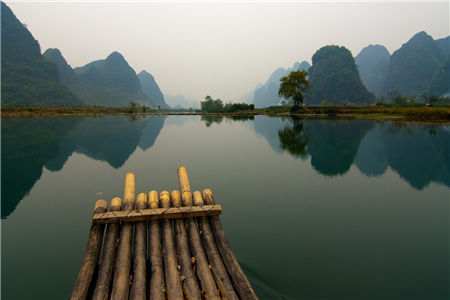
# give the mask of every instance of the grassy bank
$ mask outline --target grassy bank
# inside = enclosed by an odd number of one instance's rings
[[[296,116],[306,118],[334,118],[357,119],[386,120],[400,120],[423,121],[450,122],[450,106],[444,106],[379,106],[357,107],[344,106],[342,107],[305,107],[294,113],[291,113],[288,108],[281,107],[277,108],[272,107],[268,109],[262,109],[263,114],[279,116]]]
[[[302,108],[293,114],[288,107],[274,107],[229,113],[206,113],[199,111],[152,110],[150,109],[133,109],[129,107],[41,107],[14,107],[2,108],[2,117],[35,117],[58,116],[90,116],[113,115],[199,115],[222,116],[251,116],[258,115],[281,116],[295,116],[305,118],[333,118],[356,119],[391,120],[425,121],[450,123],[450,106],[384,106],[354,107],[347,106],[343,107],[306,107]]]

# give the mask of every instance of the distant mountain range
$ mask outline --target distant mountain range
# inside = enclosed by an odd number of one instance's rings
[[[309,93],[305,100],[307,104],[318,104],[324,102],[361,104],[374,101],[373,97],[389,99],[398,95],[417,97],[418,101],[425,95],[450,95],[450,37],[435,40],[425,32],[419,32],[392,54],[382,45],[370,45],[362,49],[353,61],[349,51],[343,47],[327,46],[320,49],[314,54],[313,65],[307,68],[311,85]],[[280,99],[277,94],[280,78],[290,72],[293,68],[287,69],[280,68],[275,70],[265,83],[256,87],[253,94],[252,102],[258,107],[265,107],[280,104]],[[356,63],[357,69],[353,68]],[[364,91],[364,86],[368,92]]]
[[[438,96],[450,93],[450,37],[435,40],[425,32],[422,31],[416,34],[390,56],[385,47],[378,45],[365,47],[357,56],[356,60],[362,80],[369,90],[379,97],[391,98],[397,95],[411,96],[420,99],[424,96],[429,95],[433,95]]]
[[[391,55],[383,45],[368,45],[354,59],[346,47],[326,46],[318,50],[312,58],[312,66],[306,61],[298,62],[289,68],[277,68],[264,83],[256,87],[250,98],[257,108],[280,104],[282,99],[278,96],[280,78],[294,70],[308,70],[311,86],[305,98],[305,103],[315,105],[328,102],[337,103],[367,104],[374,101],[374,97],[388,100],[398,95],[416,97],[419,101],[426,96],[450,95],[450,37],[435,39],[423,31],[416,34]],[[72,68],[58,49],[48,49],[42,56],[39,43],[5,3],[1,2],[2,16],[1,21],[2,31],[1,35],[2,83],[1,88],[3,105],[69,106],[90,105],[113,106],[128,106],[132,102],[156,108],[169,108],[162,92],[153,76],[147,70],[137,74],[120,53],[114,52],[104,59],[94,61],[81,67]],[[198,108],[199,103],[187,99],[182,96],[170,96],[171,106],[187,108],[191,107]]]
[[[127,106],[132,102],[156,108],[168,108],[161,90],[150,73],[143,71],[138,75],[119,52],[114,52],[104,59],[95,61],[74,69],[69,65],[59,49],[48,49],[42,56],[39,44],[28,30],[15,16],[8,6],[2,2],[2,79],[2,101],[4,105],[43,105],[47,106],[76,105]]]
[[[187,109],[191,108],[196,109],[200,108],[200,104],[199,102],[182,95],[167,95],[166,98],[167,102],[170,106],[171,107],[177,109]]]
[[[440,83],[439,72],[449,70],[443,67],[450,60],[450,37],[438,40],[434,40],[431,36],[424,32],[419,32],[392,54],[389,71],[385,81],[385,94],[389,96],[391,94],[399,94],[409,96],[420,97],[435,92],[444,93],[450,90],[450,81]],[[431,86],[434,86],[432,91]]]

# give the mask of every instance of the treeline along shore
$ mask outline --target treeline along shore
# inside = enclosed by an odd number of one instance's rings
[[[300,108],[298,111],[292,112],[289,107],[284,107],[280,106],[249,110],[244,110],[232,112],[207,112],[199,110],[177,110],[171,109],[161,110],[157,110],[144,107],[105,107],[97,106],[57,107],[2,107],[1,112],[2,118],[17,117],[40,117],[63,116],[91,116],[114,115],[144,116],[147,115],[189,115],[243,117],[249,117],[260,115],[287,117],[318,118],[343,119],[397,120],[450,123],[450,106],[382,106],[308,106]]]

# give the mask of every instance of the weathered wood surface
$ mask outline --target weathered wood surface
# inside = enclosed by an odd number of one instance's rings
[[[112,287],[111,300],[127,300],[129,296],[130,284],[131,256],[131,246],[133,226],[131,223],[124,223],[121,228],[119,246],[118,244],[117,256]],[[123,201],[122,210],[132,210],[134,206],[135,196],[135,175],[132,173],[127,173],[125,179],[124,197]]]
[[[158,220],[150,220],[150,255],[151,271],[149,295],[149,299],[154,300],[165,300],[165,289],[164,272],[162,251],[161,242],[159,222]],[[151,209],[157,209],[159,206],[159,197],[157,191],[151,191],[149,194],[149,205]]]
[[[86,247],[85,252],[80,270],[73,290],[70,299],[73,300],[78,300],[87,299],[88,294],[91,283],[97,263],[102,243],[104,227],[104,225],[96,224],[92,224],[90,228],[88,240]],[[94,213],[99,213],[104,212],[107,208],[107,202],[104,200],[97,200],[95,206]]]
[[[198,217],[199,230],[203,233],[201,235],[210,266],[220,293],[224,299],[233,300],[239,300],[238,296],[234,290],[233,286],[216,245],[209,221],[207,217]],[[204,205],[203,198],[201,192],[195,191],[193,194],[194,204],[200,206]]]
[[[217,246],[221,254],[224,263],[232,280],[235,289],[242,300],[251,300],[258,299],[250,283],[241,268],[239,263],[230,246],[225,236],[224,230],[220,220],[217,216],[210,217],[210,221],[213,232]],[[211,205],[215,203],[213,193],[211,189],[204,189],[203,192],[203,196],[205,203]]]
[[[189,300],[197,299],[201,299],[201,292],[196,278],[194,273],[192,257],[190,251],[187,232],[186,231],[185,224],[183,219],[174,219],[176,247],[179,259],[180,270],[182,278],[182,285],[184,293],[185,298]],[[176,190],[171,192],[171,205],[178,208],[181,206],[181,199],[180,192]]]
[[[173,233],[172,229],[173,221],[168,219],[162,220],[163,230],[163,246],[164,266],[166,289],[168,299],[178,300],[179,299],[184,300],[180,276],[178,269],[178,260],[173,237]],[[161,207],[166,208],[170,208],[170,196],[168,191],[162,191],[160,194]]]
[[[102,249],[102,255],[99,267],[98,277],[92,299],[97,300],[107,300],[109,297],[109,295],[113,273],[114,262],[116,257],[116,251],[118,242],[119,232],[119,224],[113,223],[107,225],[106,232],[105,240]],[[111,203],[109,209],[111,211],[119,211],[122,205],[122,201],[120,197],[116,197],[111,200]]]
[[[190,217],[212,216],[219,215],[222,211],[222,206],[217,204],[212,205],[207,205],[200,207],[193,206],[187,207],[171,207],[167,208],[145,209],[140,210],[108,212],[94,214],[92,218],[94,223],[103,223],[126,222],[138,222],[154,220],[169,219],[180,219]]]
[[[144,222],[138,222],[135,226],[134,256],[133,271],[133,282],[131,290],[130,299],[133,300],[146,300],[146,274],[147,276],[146,258],[147,228],[147,224]],[[145,209],[147,206],[147,197],[145,193],[139,193],[136,200],[136,210]]]
[[[199,232],[195,218],[190,217],[185,220],[188,227],[189,235],[189,240],[193,256],[195,259],[197,270],[197,276],[199,279],[202,289],[202,291],[206,299],[220,300],[219,292],[218,292],[214,278],[209,267],[209,264],[202,246]],[[183,190],[182,198],[183,196],[182,202],[184,206],[192,207],[192,194],[190,188],[190,183],[186,168],[182,165],[178,170],[180,190]]]

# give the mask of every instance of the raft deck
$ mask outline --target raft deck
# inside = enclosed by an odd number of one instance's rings
[[[219,217],[223,207],[216,203],[211,188],[192,192],[186,168],[182,166],[178,168],[178,175],[180,190],[143,192],[136,195],[135,188],[135,174],[126,173],[123,199],[116,197],[109,202],[102,200],[96,201],[86,249],[80,270],[70,299],[122,300],[129,299],[149,300],[182,299],[249,300],[258,299],[248,280],[242,270],[226,238]]]

